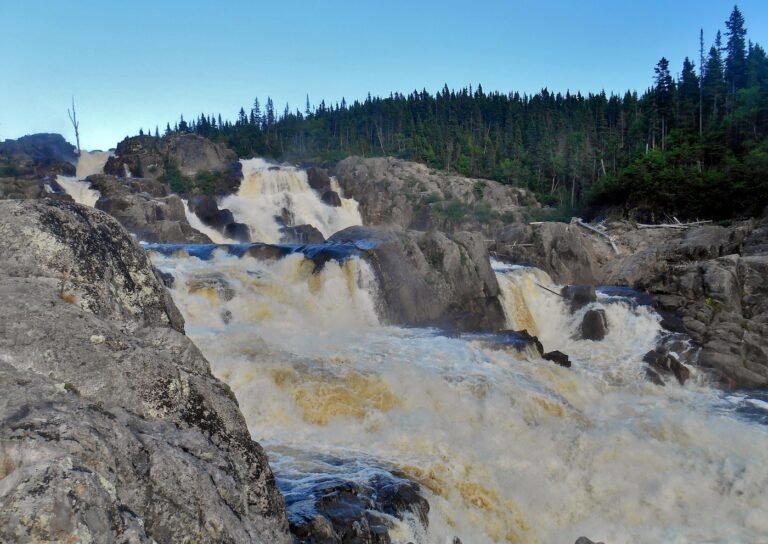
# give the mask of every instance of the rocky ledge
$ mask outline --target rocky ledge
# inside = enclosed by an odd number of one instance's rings
[[[103,213],[61,200],[0,201],[0,296],[4,302],[0,318],[0,514],[0,542],[290,542],[285,507],[263,449],[252,441],[231,389],[211,375],[208,362],[183,333],[184,322],[142,250],[117,221]]]
[[[768,387],[768,215],[762,219],[737,222],[729,226],[702,225],[691,228],[639,228],[627,222],[616,222],[605,225],[607,233],[613,238],[617,251],[613,251],[606,239],[576,224],[551,223],[509,226],[490,247],[501,259],[532,264],[546,270],[557,282],[631,286],[649,293],[664,317],[663,325],[673,331],[686,332],[702,349],[698,364],[711,368],[724,387]]]
[[[439,231],[423,232],[396,229],[392,230],[370,227],[350,227],[333,235],[328,241],[360,243],[371,248],[364,251],[364,258],[371,263],[379,281],[386,319],[391,323],[409,326],[436,326],[458,331],[493,331],[504,328],[505,318],[498,298],[499,287],[481,234],[464,232],[447,235]]]
[[[365,225],[384,225],[424,231],[435,229],[450,233],[469,230],[482,232],[487,236],[493,236],[506,224],[523,220],[526,208],[540,207],[532,193],[522,188],[509,186],[490,180],[467,178],[451,172],[433,170],[424,165],[390,157],[378,158],[349,157],[338,163],[333,170],[346,196],[357,200],[360,204],[360,209]]]

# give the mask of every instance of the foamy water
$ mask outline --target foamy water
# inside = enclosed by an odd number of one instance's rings
[[[538,286],[559,290],[542,271],[496,266],[510,328],[532,328],[548,350],[559,349],[570,355],[574,366],[568,370],[533,356],[486,342],[481,336],[445,337],[432,330],[381,326],[377,317],[378,288],[368,265],[357,258],[328,262],[320,272],[299,253],[273,262],[218,252],[207,262],[181,252],[172,256],[153,255],[153,263],[176,278],[172,293],[187,322],[187,331],[211,362],[214,373],[233,388],[253,435],[269,450],[278,475],[310,481],[323,471],[322,454],[346,460],[345,477],[364,480],[367,472],[384,467],[403,472],[421,483],[431,506],[429,530],[425,533],[414,520],[399,523],[392,535],[399,541],[443,543],[458,535],[464,543],[514,542],[571,543],[581,534],[610,543],[768,542],[768,499],[763,491],[768,481],[768,435],[764,427],[739,418],[726,408],[746,400],[726,400],[700,376],[683,387],[671,382],[662,388],[644,380],[641,357],[655,346],[661,331],[658,317],[650,308],[605,299],[591,306],[606,309],[610,330],[602,343],[575,338],[582,311],[572,316],[559,298]]]
[[[96,203],[101,196],[99,192],[90,188],[91,184],[83,180],[91,175],[102,173],[104,166],[111,155],[111,152],[93,151],[91,152],[83,151],[78,159],[76,167],[76,176],[72,177],[59,175],[56,179],[58,184],[62,186],[66,192],[79,204],[95,207]]]
[[[242,160],[243,181],[237,193],[223,198],[219,203],[220,207],[230,209],[237,221],[249,225],[252,239],[267,243],[277,243],[281,240],[280,223],[274,218],[285,218],[287,226],[310,224],[316,228],[327,238],[332,234],[347,227],[363,224],[356,200],[344,198],[337,183],[332,187],[341,197],[342,206],[336,207],[324,204],[317,192],[310,188],[305,171],[289,166],[276,166],[261,159]]]

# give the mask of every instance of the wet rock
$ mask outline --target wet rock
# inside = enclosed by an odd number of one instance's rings
[[[219,209],[217,201],[213,196],[207,195],[198,195],[189,199],[187,203],[189,210],[196,215],[204,224],[213,228],[227,237],[242,243],[247,243],[251,241],[250,230],[246,224],[236,222],[232,213],[229,209]]]
[[[241,243],[247,243],[251,241],[251,236],[250,229],[247,224],[235,222],[233,222],[226,225],[223,232],[227,237]]]
[[[572,367],[569,356],[559,351],[552,351],[541,355],[546,360],[552,361],[559,365],[568,368]]]
[[[321,193],[322,194],[330,190],[331,186],[330,178],[327,171],[321,168],[315,167],[310,167],[306,172],[309,185],[313,189]]]
[[[340,196],[336,192],[331,190],[327,190],[322,194],[321,199],[324,203],[330,206],[337,207],[341,207],[342,203]]]
[[[572,313],[593,302],[597,302],[597,296],[595,288],[593,285],[567,285],[562,288],[561,293],[564,300],[568,302]]]
[[[602,542],[595,542],[586,537],[581,536],[583,537],[579,537],[576,541],[575,544],[605,544]]]
[[[296,244],[317,244],[325,242],[325,238],[319,230],[313,226],[308,224],[295,226],[286,227],[280,228],[281,236],[281,243]]]
[[[295,498],[292,493],[287,493],[287,501],[291,532],[299,543],[352,542],[363,544],[390,544],[389,529],[393,526],[388,516],[403,520],[406,516],[412,517],[426,529],[428,522],[429,504],[421,494],[419,485],[391,474],[379,474],[367,482],[359,483],[342,480],[332,480],[313,488],[309,494],[310,498]]]
[[[186,286],[190,293],[201,292],[215,295],[220,301],[224,302],[232,300],[236,295],[235,290],[223,276],[213,275],[215,276],[197,277]]]
[[[73,204],[48,201],[0,201],[0,298],[5,304],[0,316],[0,423],[0,464],[3,468],[3,498],[0,502],[0,541],[76,540],[143,542],[289,542],[285,509],[263,450],[253,442],[230,389],[211,375],[209,364],[183,332],[183,320],[141,248],[116,220],[97,210]]]
[[[581,337],[588,340],[599,341],[604,338],[608,331],[608,320],[604,309],[593,309],[587,311],[584,316],[580,327]]]
[[[362,251],[364,258],[371,264],[378,279],[386,319],[392,323],[416,326],[437,326],[460,331],[483,330],[494,331],[503,327],[505,320],[498,297],[499,289],[488,255],[482,234],[461,232],[450,236],[440,232],[394,231],[365,227],[350,227],[333,235],[329,241],[354,243],[367,249]]]
[[[245,254],[259,260],[269,261],[272,260],[279,260],[288,254],[290,250],[282,247],[264,244],[256,244],[246,249]]]
[[[500,337],[505,339],[504,343],[514,345],[518,350],[522,350],[531,347],[540,355],[544,355],[544,348],[538,337],[530,334],[527,330],[520,331],[506,330],[501,330],[496,334]]]
[[[685,385],[684,384],[690,376],[690,370],[678,360],[676,356],[662,348],[658,348],[649,352],[643,357],[643,361],[647,363],[656,371],[666,374],[673,374],[681,385]]]
[[[645,367],[645,379],[658,386],[665,386],[665,382],[663,380],[656,371],[649,367]]]

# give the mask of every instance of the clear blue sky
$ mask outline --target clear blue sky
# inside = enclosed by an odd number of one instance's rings
[[[65,112],[73,94],[76,100],[84,149],[113,147],[124,136],[177,119],[179,114],[219,113],[233,120],[239,108],[270,96],[281,113],[286,103],[303,110],[307,92],[313,104],[355,99],[425,88],[433,93],[447,83],[452,89],[482,83],[485,90],[535,92],[546,86],[553,91],[642,91],[651,84],[654,64],[665,55],[676,73],[686,55],[697,59],[699,27],[704,29],[707,49],[733,8],[732,0],[538,0],[392,0],[373,3],[362,1],[227,1],[126,0],[121,2],[78,0],[2,0],[0,22],[0,140],[37,132],[58,132],[75,141]],[[749,39],[768,47],[768,0],[741,0],[738,4],[745,17]]]

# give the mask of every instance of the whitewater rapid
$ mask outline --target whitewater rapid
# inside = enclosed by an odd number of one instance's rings
[[[105,164],[112,153],[99,151],[83,151],[78,158],[75,176],[57,176],[56,181],[77,203],[91,207],[95,207],[96,203],[101,196],[99,192],[90,188],[90,182],[83,181],[89,176],[102,173]]]
[[[323,203],[319,194],[310,187],[306,171],[285,165],[278,166],[258,158],[239,161],[242,165],[243,180],[237,193],[221,198],[218,207],[230,209],[236,220],[249,226],[252,240],[268,243],[279,243],[282,236],[281,227],[310,224],[316,228],[327,238],[334,233],[347,227],[363,224],[356,200],[345,198],[337,182],[331,177],[331,189],[340,196],[341,206],[335,207]]]
[[[364,480],[372,470],[400,472],[421,483],[431,506],[427,533],[413,519],[398,523],[392,538],[401,542],[450,543],[455,535],[466,543],[572,543],[580,534],[610,543],[767,542],[768,528],[768,434],[765,427],[739,416],[735,407],[740,400],[721,395],[699,373],[682,388],[673,381],[660,388],[644,380],[641,360],[663,334],[654,310],[620,297],[603,295],[591,306],[606,309],[610,330],[602,343],[575,339],[581,313],[572,316],[560,298],[539,287],[558,288],[543,272],[529,268],[496,266],[509,328],[530,328],[549,350],[559,349],[569,354],[574,365],[569,369],[544,361],[527,349],[519,352],[487,335],[446,336],[432,329],[405,329],[382,324],[378,316],[379,289],[369,265],[353,253],[341,262],[330,260],[321,269],[299,252],[278,259],[232,254],[223,247],[203,260],[184,250],[149,252],[156,267],[175,276],[171,294],[186,319],[186,332],[206,355],[215,374],[232,386],[254,437],[267,448],[281,485],[307,485],[337,469],[341,477]],[[334,469],[320,461],[325,454],[344,461]]]

